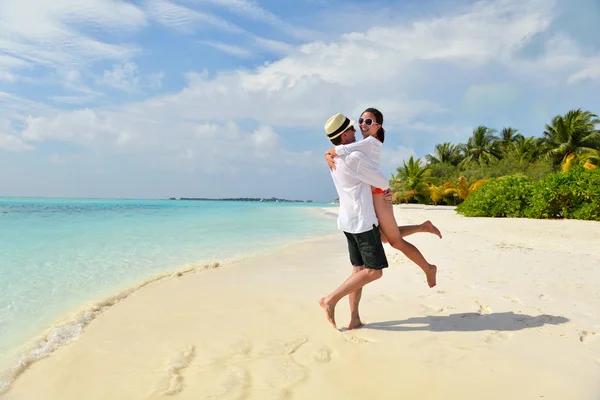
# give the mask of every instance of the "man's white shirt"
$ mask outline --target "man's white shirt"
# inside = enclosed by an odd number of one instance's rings
[[[349,233],[361,233],[373,229],[373,225],[379,225],[373,204],[371,186],[386,190],[390,187],[387,179],[373,160],[361,152],[355,151],[336,158],[336,169],[331,171],[332,177],[338,193],[340,206],[338,218],[338,228]]]
[[[380,156],[382,144],[378,139],[373,136],[369,136],[359,141],[348,144],[335,146],[335,151],[339,156],[346,155],[354,151],[360,151],[374,161],[377,166],[380,166]]]

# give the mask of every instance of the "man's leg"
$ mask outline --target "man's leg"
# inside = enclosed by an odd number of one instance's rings
[[[353,274],[333,292],[329,295],[320,299],[319,303],[326,313],[327,319],[333,326],[337,328],[336,326],[334,314],[335,308],[340,299],[347,295],[360,289],[365,285],[375,280],[379,279],[382,275],[382,270],[366,268]]]
[[[359,303],[361,298],[362,292],[362,288],[350,293],[349,296],[351,319],[348,329],[351,330],[362,326],[362,324],[359,313]],[[353,267],[353,274],[357,273],[364,269],[364,266],[360,266],[356,267]]]
[[[351,263],[356,267],[350,277],[337,289],[328,296],[320,299],[319,303],[326,313],[327,318],[332,325],[336,327],[334,315],[335,307],[341,298],[352,293],[352,297],[350,298],[351,310],[355,311],[358,317],[358,305],[362,292],[362,286],[382,277],[382,269],[388,267],[388,264],[379,234],[379,228],[374,225],[372,230],[358,234],[351,234],[344,232],[348,240]]]

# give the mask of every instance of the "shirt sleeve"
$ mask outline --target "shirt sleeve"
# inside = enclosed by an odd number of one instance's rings
[[[370,137],[356,142],[344,145],[339,145],[335,146],[335,152],[340,156],[346,155],[352,152],[356,151],[360,151],[366,155],[370,155],[373,144],[372,141],[374,139],[371,135]]]
[[[360,153],[354,153],[352,154],[356,159],[356,164],[355,173],[360,180],[370,185],[383,190],[389,189],[389,181],[383,174],[375,163],[369,158]]]

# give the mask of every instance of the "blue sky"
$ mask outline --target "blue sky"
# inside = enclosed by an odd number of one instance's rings
[[[429,154],[437,142],[465,142],[475,126],[482,124],[498,129],[511,125],[526,135],[539,136],[552,117],[580,107],[600,114],[600,24],[600,4],[597,0],[385,1],[362,2],[327,0],[77,0],[3,0],[0,4],[0,196],[126,197],[130,198],[201,197],[278,197],[327,201],[337,197],[322,154],[329,146],[322,127],[329,116],[340,111],[356,119],[366,107],[378,107],[384,114],[387,134],[382,157],[382,169],[388,177],[406,157]]]

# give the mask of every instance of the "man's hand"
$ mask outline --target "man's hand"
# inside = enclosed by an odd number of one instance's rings
[[[336,157],[338,156],[336,152],[335,151],[335,147],[333,147],[325,153],[325,157],[326,161],[329,166],[330,170],[334,170],[335,168],[335,164],[334,157]]]
[[[384,200],[389,201],[391,204],[393,196],[393,191],[392,193],[391,189],[388,189],[384,192],[383,196]]]

